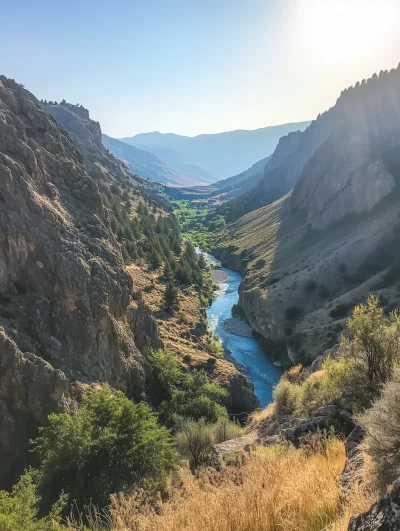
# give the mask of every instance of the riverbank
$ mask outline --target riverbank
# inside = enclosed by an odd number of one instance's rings
[[[261,345],[253,336],[251,327],[244,321],[232,317],[232,307],[238,303],[239,297],[238,289],[242,278],[240,273],[224,267],[213,271],[213,280],[218,286],[215,298],[207,312],[209,326],[215,335],[219,337],[226,353],[226,359],[230,361],[254,383],[254,391],[262,407],[266,405],[272,401],[273,388],[278,382],[282,373],[281,369],[275,366],[272,361],[264,351]],[[203,253],[211,266],[219,261],[207,253]]]

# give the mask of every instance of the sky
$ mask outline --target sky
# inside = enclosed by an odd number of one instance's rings
[[[150,131],[171,132],[190,136],[240,129],[250,129],[312,119],[333,105],[342,89],[381,70],[397,67],[400,60],[400,0],[69,0],[1,0],[0,73],[15,79],[40,98],[81,104],[89,109],[91,117],[100,122],[103,131],[113,137],[122,137]]]

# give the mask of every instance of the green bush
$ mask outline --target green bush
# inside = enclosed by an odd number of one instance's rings
[[[47,495],[46,502],[64,490],[81,508],[91,502],[102,507],[109,503],[109,494],[119,492],[126,492],[135,487],[158,487],[163,485],[169,473],[176,467],[176,456],[168,430],[157,426],[157,418],[145,403],[134,404],[120,392],[114,392],[107,386],[96,390],[92,390],[84,396],[82,404],[74,414],[50,414],[48,426],[41,428],[39,435],[33,443],[34,450],[41,463],[40,469],[41,487]]]
[[[53,506],[47,516],[39,517],[39,508],[41,499],[38,493],[38,487],[35,478],[36,474],[32,471],[27,471],[13,488],[11,493],[4,491],[0,491],[0,531],[60,531],[68,529],[61,524],[61,514],[66,504],[67,496],[63,495],[58,500]]]
[[[352,400],[356,409],[363,409],[370,406],[380,395],[382,388],[393,376],[396,365],[400,363],[400,317],[398,311],[391,312],[389,319],[383,316],[383,311],[379,306],[379,299],[371,294],[366,305],[357,306],[348,322],[349,338],[342,337],[340,348],[342,353],[348,359],[351,366],[350,376],[346,385],[346,393]]]
[[[209,423],[203,417],[196,421],[188,418],[180,418],[178,425],[178,430],[176,436],[176,442],[179,453],[188,460],[192,468],[197,468],[205,465],[209,465],[213,454],[213,445],[240,436],[242,431],[238,423],[230,421],[227,417],[218,419],[217,423]]]
[[[290,383],[287,379],[282,378],[274,389],[273,396],[275,402],[277,415],[284,415],[293,413],[297,406],[299,401],[300,393],[300,388],[298,385]]]
[[[308,415],[314,410],[319,407],[336,401],[344,396],[345,392],[346,384],[351,368],[349,361],[344,357],[334,360],[328,357],[323,364],[321,374],[316,375],[311,374],[304,382],[290,381],[290,370],[287,377],[283,377],[274,391],[274,397],[276,404],[276,410],[278,415],[289,414],[293,414],[298,417]]]
[[[160,350],[152,353],[151,360],[155,371],[155,375],[159,383],[157,400],[159,404],[160,417],[163,421],[172,426],[176,423],[179,417],[188,417],[196,420],[203,418],[210,422],[215,422],[221,417],[227,417],[227,410],[220,402],[228,395],[227,391],[216,384],[210,382],[205,370],[195,370],[188,373],[184,373],[177,357],[171,350]]]
[[[192,468],[198,468],[198,467],[210,464],[213,447],[213,429],[212,425],[202,418],[197,421],[190,419],[181,419],[178,431],[176,435],[176,445],[179,453],[188,460]]]

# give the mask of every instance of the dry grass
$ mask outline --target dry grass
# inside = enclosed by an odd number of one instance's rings
[[[275,404],[271,403],[263,409],[259,409],[251,414],[248,421],[247,426],[250,429],[254,429],[258,427],[262,421],[264,421],[274,416],[275,412]]]
[[[203,321],[198,294],[193,289],[179,290],[180,306],[180,312],[171,317],[159,311],[162,304],[165,285],[160,278],[162,271],[148,271],[145,266],[132,264],[126,267],[134,282],[134,291],[141,290],[142,300],[155,317],[158,332],[165,348],[169,348],[176,354],[183,364],[190,366],[197,366],[202,363],[206,363],[212,352],[209,343],[209,336],[206,334],[194,336],[197,325]],[[212,379],[222,385],[229,386],[229,382],[238,372],[232,363],[223,359],[217,359],[211,375]],[[138,304],[134,301],[130,304],[134,307]],[[186,361],[186,355],[190,355],[190,361]],[[151,291],[145,289],[152,286]],[[188,334],[188,330],[192,330],[192,334]]]
[[[343,525],[348,515],[342,515],[339,508],[338,476],[343,467],[345,459],[343,442],[336,440],[330,440],[324,452],[315,450],[311,453],[291,447],[277,446],[261,448],[248,459],[244,466],[238,468],[232,467],[224,468],[221,473],[210,472],[197,479],[186,470],[182,472],[182,486],[175,491],[167,502],[160,502],[156,511],[139,496],[128,498],[114,498],[112,531],[279,531],[283,530],[314,531],[325,529],[335,525],[335,530],[344,529]],[[339,522],[342,527],[336,527]]]
[[[244,463],[226,467],[219,471],[208,469],[195,478],[185,467],[170,485],[168,501],[151,502],[143,492],[138,492],[131,496],[113,496],[111,514],[105,517],[94,512],[89,527],[90,531],[346,531],[351,516],[366,511],[377,498],[370,462],[367,457],[363,470],[357,473],[358,483],[350,492],[345,500],[340,498],[339,478],[345,462],[344,443],[338,439],[312,438],[308,445],[300,449],[288,446],[259,447]],[[70,529],[82,529],[78,524]]]

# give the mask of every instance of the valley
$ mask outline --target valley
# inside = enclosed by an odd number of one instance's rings
[[[107,136],[83,105],[37,99],[24,85],[0,75],[0,489],[0,531],[198,531],[359,530],[398,529],[400,460],[398,455],[400,386],[400,66],[343,89],[334,106],[310,122],[192,137],[151,132],[118,140]]]

